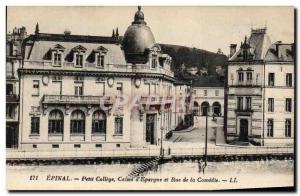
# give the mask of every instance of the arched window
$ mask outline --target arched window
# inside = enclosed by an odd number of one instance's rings
[[[106,132],[106,116],[104,112],[99,110],[93,113],[92,120],[92,133],[97,134],[105,134]]]
[[[71,124],[70,126],[71,130],[71,134],[84,134],[85,132],[85,115],[82,111],[78,110],[76,110],[72,112],[71,117]]]
[[[48,133],[51,134],[63,134],[64,121],[63,114],[60,110],[53,110],[49,113],[48,126]]]

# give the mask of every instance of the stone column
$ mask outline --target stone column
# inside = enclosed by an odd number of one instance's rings
[[[86,116],[85,129],[85,140],[86,142],[90,142],[91,140],[92,124],[92,116],[93,115],[89,114]]]
[[[69,142],[70,140],[70,114],[65,114],[64,117],[64,126],[63,141],[65,142]]]

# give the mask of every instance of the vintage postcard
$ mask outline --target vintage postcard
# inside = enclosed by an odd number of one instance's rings
[[[7,6],[6,13],[6,185],[8,190],[149,190],[228,190],[261,188],[295,190],[294,155],[296,125],[295,114],[296,110],[295,89],[296,84],[294,31],[295,7],[250,7],[150,6],[91,7],[77,6]]]

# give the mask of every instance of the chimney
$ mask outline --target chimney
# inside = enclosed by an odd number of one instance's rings
[[[237,44],[230,44],[230,53],[229,58],[231,58],[236,52],[236,50]]]
[[[67,28],[64,32],[64,35],[68,36],[66,35],[71,35],[71,31],[68,29]]]

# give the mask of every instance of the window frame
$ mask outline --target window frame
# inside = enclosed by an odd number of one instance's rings
[[[267,137],[274,137],[274,120],[272,119],[268,119],[267,122]]]
[[[115,117],[115,126],[114,135],[123,135],[123,130],[124,132],[123,127],[124,129],[123,122],[123,117]]]
[[[275,86],[275,73],[274,72],[270,72],[269,74],[268,72],[268,86],[272,87]],[[273,77],[271,77],[272,75]],[[272,78],[272,80],[270,79]]]
[[[86,130],[85,131],[86,120],[85,113],[83,111],[79,110],[76,110],[71,113],[70,122],[70,134],[73,135],[84,135]],[[73,114],[76,112],[81,113],[83,118],[82,119],[78,119],[73,116]]]
[[[288,87],[292,87],[293,85],[293,74],[291,73],[286,73],[286,86]]]
[[[292,98],[286,98],[285,101],[285,112],[290,112],[288,113],[292,112],[292,104],[293,106],[292,102]]]
[[[291,132],[292,134],[292,122],[290,118],[289,119],[285,119],[285,137],[291,137],[292,136]]]
[[[268,103],[267,107],[268,105],[267,111],[270,112],[274,112],[275,110],[274,106],[275,100],[274,98],[268,98]]]
[[[40,117],[38,116],[31,116],[31,129],[30,134],[33,135],[39,135],[40,133]]]
[[[32,96],[39,96],[40,88],[40,81],[38,80],[33,80],[33,87],[32,85],[33,89]],[[34,86],[37,85],[37,87]]]

